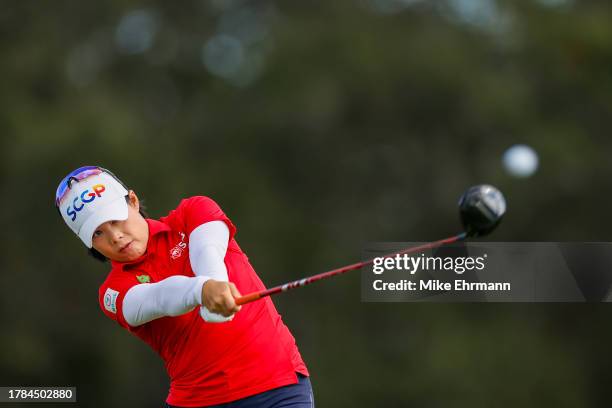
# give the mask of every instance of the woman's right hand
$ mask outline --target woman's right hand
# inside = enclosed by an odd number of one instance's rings
[[[235,298],[240,297],[240,293],[234,284],[230,282],[217,281],[210,278],[202,287],[202,305],[206,307],[210,312],[220,314],[226,317],[231,316],[240,310],[242,306],[236,305]]]

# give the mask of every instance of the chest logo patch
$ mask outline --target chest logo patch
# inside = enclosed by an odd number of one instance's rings
[[[137,280],[141,283],[150,283],[150,276],[146,275],[139,275],[135,277],[137,278]]]
[[[179,243],[170,250],[170,255],[173,260],[178,258],[182,256],[183,252],[187,247],[187,244],[183,241],[185,241],[185,235],[183,232],[179,232],[181,239]]]

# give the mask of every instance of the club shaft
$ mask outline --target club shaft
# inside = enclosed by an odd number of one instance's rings
[[[241,305],[269,296],[307,285],[320,280],[325,279],[354,270],[356,270],[373,263],[375,258],[356,263],[304,278],[280,285],[272,288],[257,292],[252,293],[236,298],[236,304]],[[409,254],[439,247],[440,246],[460,241],[466,238],[467,234],[463,232],[454,236],[433,242],[407,248],[391,254],[384,255],[383,258],[393,257],[397,255]]]

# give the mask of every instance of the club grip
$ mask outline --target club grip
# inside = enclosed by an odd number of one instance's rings
[[[261,296],[259,292],[255,292],[236,298],[235,301],[237,305],[241,305],[252,302],[261,298]]]

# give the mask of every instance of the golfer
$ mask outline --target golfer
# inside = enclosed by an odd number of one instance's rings
[[[202,196],[186,197],[168,215],[157,220],[148,218],[142,210],[138,196],[109,171],[95,165],[75,169],[61,181],[57,189],[55,204],[65,222],[96,258],[105,261],[110,260],[111,270],[99,290],[99,304],[104,314],[149,345],[164,361],[171,383],[165,407],[274,407],[313,408],[314,404],[309,374],[292,336],[269,297],[238,307],[234,299],[242,294],[266,289],[235,239],[236,227],[212,199]]]

